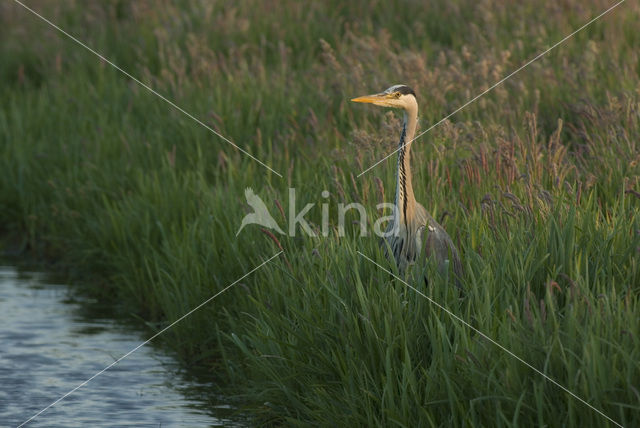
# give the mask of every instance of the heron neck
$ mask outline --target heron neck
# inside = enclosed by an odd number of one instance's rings
[[[403,128],[399,144],[396,195],[396,206],[399,212],[400,222],[407,223],[414,215],[416,201],[414,195],[412,184],[412,178],[410,162],[410,153],[411,145],[413,141],[417,124],[417,108],[412,111],[405,111],[404,118]]]

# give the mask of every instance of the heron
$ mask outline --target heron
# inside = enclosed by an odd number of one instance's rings
[[[418,262],[424,262],[428,259],[433,259],[442,273],[447,273],[451,264],[455,275],[455,284],[462,290],[460,282],[462,266],[458,252],[451,238],[442,226],[436,222],[423,206],[415,200],[412,180],[410,151],[417,127],[418,109],[417,97],[413,89],[403,83],[391,87],[380,93],[358,97],[350,101],[362,103],[369,103],[379,106],[404,110],[404,120],[399,143],[396,179],[395,210],[382,241],[386,255],[390,258],[391,253],[400,273],[404,275],[408,268]],[[428,284],[426,276],[424,281]]]

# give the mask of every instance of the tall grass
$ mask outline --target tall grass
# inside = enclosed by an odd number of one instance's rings
[[[389,267],[374,238],[358,238],[359,224],[349,224],[346,238],[338,235],[334,215],[330,237],[272,237],[253,226],[234,236],[245,213],[244,187],[253,187],[283,225],[278,204],[287,207],[287,187],[297,187],[298,205],[329,203],[332,214],[340,202],[362,201],[376,218],[375,204],[393,198],[393,158],[360,178],[354,176],[395,148],[400,124],[397,114],[351,106],[347,99],[404,81],[418,91],[423,130],[609,6],[606,2],[508,3],[441,1],[424,3],[384,2],[261,3],[70,2],[28,4],[283,174],[282,180],[9,1],[1,5],[0,105],[0,222],[5,247],[53,261],[81,280],[86,292],[115,301],[159,330],[283,248],[284,254],[167,332],[164,339],[187,363],[207,366],[221,383],[230,383],[261,424],[377,426],[613,426],[602,417],[357,254],[358,250]],[[621,424],[632,427],[640,423],[640,201],[638,5],[628,1],[614,11],[414,143],[414,180],[418,199],[444,224],[463,254],[465,299],[436,275],[430,287],[414,286]],[[321,209],[314,209],[307,218],[320,225]]]

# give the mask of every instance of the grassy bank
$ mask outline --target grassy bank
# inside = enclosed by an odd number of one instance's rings
[[[361,201],[375,220],[377,202],[392,199],[395,157],[357,179],[355,175],[394,149],[401,121],[397,115],[352,104],[347,100],[404,81],[417,91],[423,130],[610,6],[602,1],[495,5],[489,2],[437,1],[424,5],[401,2],[280,2],[274,3],[74,2],[29,2],[44,15],[281,173],[278,177],[12,2],[0,5],[0,75],[5,85],[0,86],[0,220],[5,246],[55,261],[86,284],[87,292],[115,301],[160,330],[282,249],[283,254],[165,333],[162,339],[190,364],[206,364],[222,383],[231,383],[261,422],[294,425],[383,426],[614,426],[602,417],[357,254],[358,250],[388,267],[375,238],[358,238],[359,225],[349,223],[346,237],[337,236],[336,204]],[[416,197],[448,229],[464,257],[466,298],[462,300],[439,278],[420,290],[624,426],[640,426],[640,41],[638,4],[627,2],[418,140],[412,148]],[[280,224],[287,224],[277,205],[288,206],[288,187],[297,188],[297,207],[316,203],[307,218],[319,226],[322,202],[330,204],[332,227],[329,237],[272,237],[251,225],[235,236],[247,208],[243,194],[248,186],[262,197]]]

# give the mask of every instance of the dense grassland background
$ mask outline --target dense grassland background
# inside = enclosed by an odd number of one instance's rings
[[[111,300],[159,330],[283,248],[284,254],[166,333],[164,339],[189,365],[203,365],[223,385],[229,385],[260,424],[357,426],[614,426],[609,422],[358,255],[357,250],[388,266],[374,238],[358,238],[359,224],[349,224],[348,237],[339,237],[334,226],[329,237],[272,237],[251,226],[234,236],[245,213],[244,187],[253,187],[284,226],[278,203],[287,210],[289,186],[297,187],[298,205],[317,203],[308,218],[319,225],[321,190],[329,189],[332,213],[339,202],[361,201],[375,220],[377,202],[392,199],[395,156],[359,179],[354,176],[395,147],[401,122],[397,114],[348,103],[351,97],[382,90],[395,83],[408,83],[418,94],[423,130],[610,6],[606,1],[506,2],[440,0],[427,2],[377,1],[274,2],[72,1],[27,3],[49,19],[282,173],[283,179],[262,167],[9,0],[0,4],[0,205],[0,226],[4,248],[48,260],[80,280],[86,292]],[[424,292],[624,426],[640,426],[640,9],[636,2],[627,2],[415,142],[413,160],[416,197],[443,223],[462,251],[466,295],[463,300],[438,277]]]

